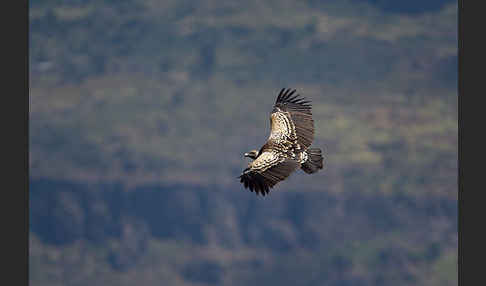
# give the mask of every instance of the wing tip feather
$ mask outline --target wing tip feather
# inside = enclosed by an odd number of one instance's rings
[[[284,105],[289,104],[293,104],[297,105],[302,108],[306,109],[311,107],[311,100],[304,97],[303,97],[298,93],[293,96],[292,96],[296,91],[296,89],[286,88],[282,88],[279,93],[277,97],[276,104],[282,104]]]
[[[269,186],[262,176],[258,174],[255,172],[246,172],[248,173],[244,173],[238,178],[240,178],[240,182],[243,183],[244,187],[249,189],[251,192],[255,192],[257,194],[255,195],[260,195],[264,196],[268,194],[269,194],[271,186]]]

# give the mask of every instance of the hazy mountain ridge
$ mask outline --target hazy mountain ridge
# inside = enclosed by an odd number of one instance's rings
[[[30,1],[30,84],[29,161],[30,189],[30,278],[32,285],[138,284],[203,285],[323,285],[457,285],[457,4],[434,0],[428,8],[397,8],[384,1],[245,1],[143,1],[121,1]],[[292,87],[312,100],[316,131],[315,145],[324,149],[326,169],[313,176],[296,172],[264,199],[244,190],[236,178],[248,162],[241,154],[264,143],[269,133],[268,115],[281,87]]]

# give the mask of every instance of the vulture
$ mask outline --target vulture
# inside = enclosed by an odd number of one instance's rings
[[[310,148],[314,138],[314,122],[312,117],[310,100],[302,97],[293,90],[283,88],[278,95],[270,117],[271,132],[266,142],[259,150],[253,150],[244,154],[244,156],[253,159],[239,177],[241,183],[252,192],[265,196],[277,183],[285,179],[292,173],[299,168],[308,174],[314,173],[323,168],[323,160],[321,148]]]

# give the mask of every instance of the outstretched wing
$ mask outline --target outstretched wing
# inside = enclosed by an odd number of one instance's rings
[[[288,158],[282,153],[275,151],[266,151],[261,154],[250,164],[249,168],[245,169],[240,177],[240,182],[243,183],[245,188],[249,188],[251,192],[255,191],[257,195],[260,193],[263,195],[268,194],[272,187],[279,182],[285,179],[300,166],[297,160]]]
[[[312,117],[310,100],[307,100],[298,94],[294,95],[296,89],[292,90],[283,88],[278,95],[274,108],[271,114],[271,131],[269,140],[284,140],[299,144],[301,149],[305,150],[311,145],[314,138],[314,123]]]

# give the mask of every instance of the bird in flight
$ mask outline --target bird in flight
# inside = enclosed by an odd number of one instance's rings
[[[312,118],[311,107],[310,101],[302,97],[299,94],[293,95],[297,91],[283,88],[278,95],[276,102],[270,115],[271,132],[265,144],[258,150],[253,150],[243,155],[253,160],[238,178],[244,187],[264,196],[269,193],[270,189],[279,182],[286,179],[291,173],[300,168],[305,172],[309,174],[314,173],[323,168],[323,160],[321,148],[309,148],[314,138],[314,122]]]

